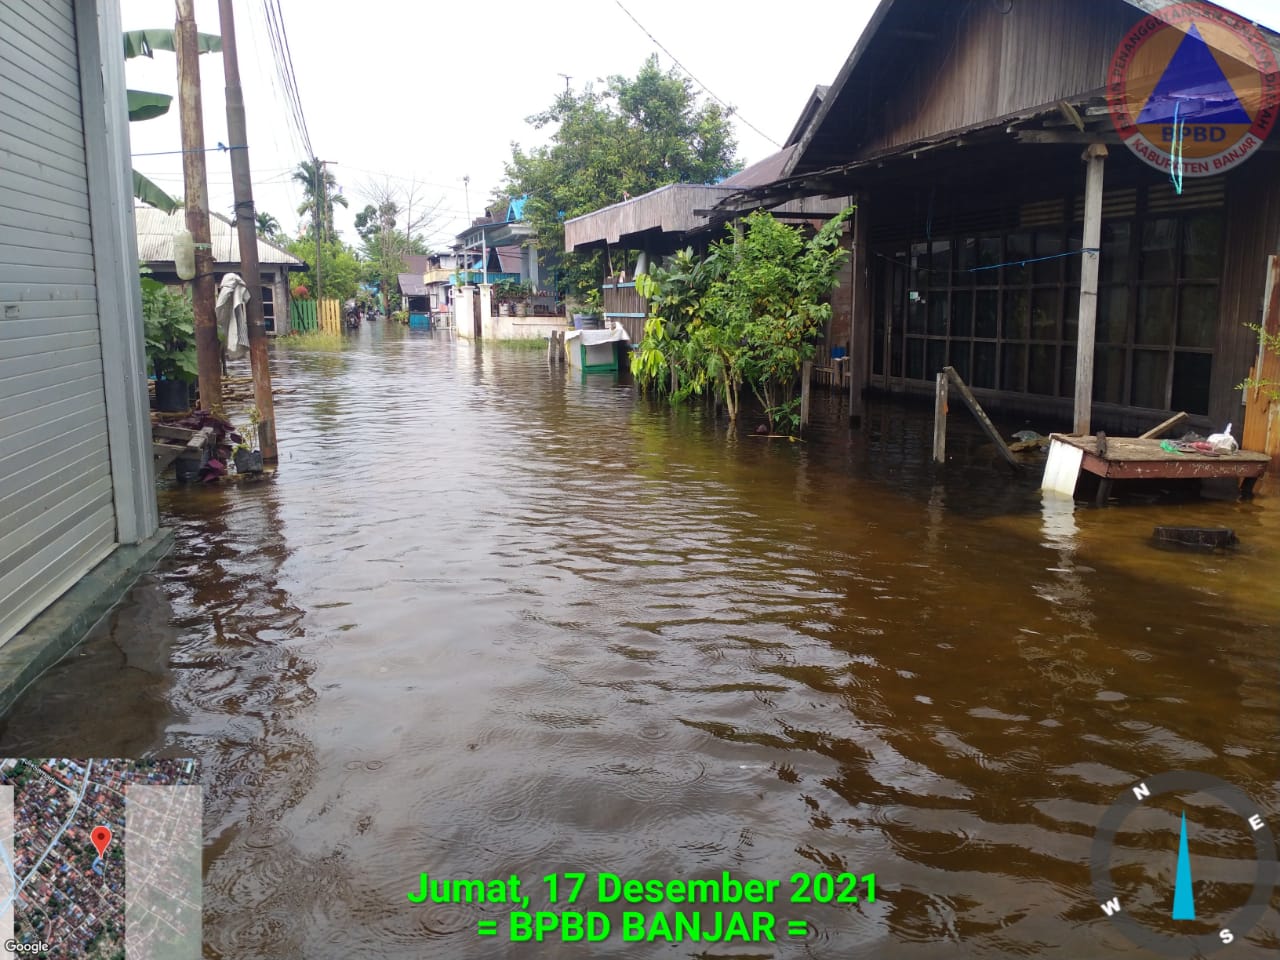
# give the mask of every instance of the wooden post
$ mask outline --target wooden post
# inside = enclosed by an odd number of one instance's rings
[[[192,0],[177,0],[177,15],[175,29],[181,140],[183,159],[186,223],[194,242],[195,275],[192,282],[194,323],[201,408],[218,414],[222,412],[221,379],[221,347],[218,335],[215,308],[216,293],[209,218],[197,39]]]
[[[1265,340],[1260,336],[1257,359],[1251,372],[1251,380],[1259,385],[1245,390],[1246,405],[1241,445],[1243,449],[1264,452],[1271,456],[1272,461],[1267,473],[1256,484],[1254,492],[1267,492],[1275,489],[1277,475],[1280,470],[1280,401],[1271,399],[1271,393],[1280,388],[1280,355],[1266,348]],[[1262,328],[1271,337],[1280,336],[1280,256],[1271,256],[1269,260]]]
[[[1090,144],[1083,157],[1087,165],[1085,202],[1084,207],[1083,254],[1078,322],[1077,361],[1075,375],[1074,424],[1073,431],[1076,435],[1084,436],[1090,433],[1098,289],[1105,162],[1109,150],[1102,144]]]
[[[935,410],[933,445],[933,458],[935,463],[944,464],[946,459],[945,449],[946,443],[946,422],[948,410],[948,396],[949,380],[946,372],[939,372],[936,377]]]
[[[802,361],[801,380],[801,402],[800,421],[801,429],[809,424],[810,410],[810,399],[813,363],[809,360]]]
[[[965,403],[978,421],[983,430],[996,446],[1005,460],[1015,469],[1021,470],[1023,465],[1014,455],[968,387],[952,367],[948,366],[943,368],[943,372],[956,387]]]
[[[1157,438],[1162,434],[1172,429],[1188,419],[1188,414],[1184,411],[1178,413],[1149,430],[1140,435],[1138,439],[1152,439]]]
[[[855,215],[852,257],[850,334],[847,365],[849,373],[849,408],[851,421],[861,419],[864,412],[864,394],[870,369],[871,319],[872,306],[870,292],[868,237],[869,231],[869,218],[865,196],[858,195]]]
[[[226,105],[236,217],[242,276],[250,292],[247,308],[248,329],[255,404],[259,420],[259,438],[264,462],[278,462],[271,375],[261,292],[261,270],[258,254],[254,205],[247,142],[247,125],[239,73],[234,18],[231,0],[219,0],[219,7],[226,88]]]

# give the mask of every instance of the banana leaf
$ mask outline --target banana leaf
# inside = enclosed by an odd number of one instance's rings
[[[133,185],[134,197],[144,203],[162,210],[167,213],[172,213],[180,207],[179,203],[146,177],[134,169],[133,174]]]
[[[128,31],[124,32],[124,52],[126,59],[142,56],[152,57],[155,50],[175,51],[175,33],[173,29],[156,28],[150,29]],[[221,38],[217,35],[197,33],[197,53],[215,52],[221,50]]]
[[[166,114],[169,110],[173,97],[167,94],[132,90],[127,90],[129,121],[138,121],[150,119]]]

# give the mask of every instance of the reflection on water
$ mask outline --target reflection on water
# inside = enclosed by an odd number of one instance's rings
[[[784,879],[799,871],[876,873],[876,903],[776,907],[779,918],[809,920],[807,939],[710,948],[717,957],[1128,957],[1137,955],[1092,902],[1087,859],[1094,824],[1122,788],[1142,775],[1183,766],[1215,773],[1246,789],[1271,816],[1280,810],[1277,770],[1280,514],[1265,501],[1090,510],[1039,496],[1034,479],[1012,480],[979,435],[957,422],[946,472],[931,468],[928,413],[875,405],[862,430],[848,431],[837,402],[821,396],[810,442],[794,445],[748,437],[727,443],[702,414],[638,402],[628,386],[547,366],[541,353],[480,347],[370,324],[345,354],[277,354],[282,465],[275,480],[218,489],[163,489],[162,507],[179,544],[75,654],[32,688],[2,731],[0,755],[195,754],[207,775],[206,926],[207,957],[652,956],[673,948],[622,940],[538,950],[475,936],[477,919],[505,915],[505,906],[408,904],[421,871],[443,878],[524,876],[536,908],[548,902],[537,877],[566,869],[659,879],[719,876]],[[1231,554],[1170,554],[1149,547],[1151,527],[1163,522],[1233,525],[1243,543]],[[1280,920],[1273,910],[1235,955],[1280,946]]]

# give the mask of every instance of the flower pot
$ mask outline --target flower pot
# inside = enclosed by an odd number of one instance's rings
[[[190,410],[189,393],[190,387],[186,381],[178,380],[156,380],[156,402],[157,410],[163,412],[178,412]]]
[[[259,450],[239,450],[234,453],[234,462],[238,473],[259,473],[263,471],[263,453]]]
[[[512,313],[512,308],[510,303],[506,302],[500,302],[498,308],[498,315],[504,317],[510,317]]]
[[[603,329],[602,317],[594,314],[581,314],[575,313],[573,316],[573,324],[575,329],[582,330],[594,330]]]
[[[528,316],[528,304],[524,302],[520,302],[515,305],[515,315],[518,317],[523,318]]]

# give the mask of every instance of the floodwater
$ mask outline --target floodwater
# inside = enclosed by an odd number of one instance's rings
[[[1109,806],[1142,779],[1180,768],[1215,774],[1242,789],[1274,828],[1280,821],[1280,504],[1134,499],[1107,510],[1042,502],[1034,478],[1012,480],[960,414],[952,416],[955,464],[938,474],[928,466],[930,414],[881,403],[851,432],[832,401],[820,397],[809,443],[725,437],[697,415],[647,403],[608,377],[577,378],[534,352],[456,343],[447,336],[367,324],[344,353],[276,353],[282,459],[275,479],[210,489],[161,485],[161,511],[178,533],[175,548],[70,658],[32,687],[0,731],[0,755],[197,756],[206,788],[205,956],[222,958],[473,957],[1098,958],[1154,956],[1101,911],[1088,869],[1095,828]],[[1250,897],[1256,848],[1236,813],[1206,795],[1155,796],[1121,826],[1110,874],[1130,916],[1168,933],[1180,811],[1189,815],[1199,920],[1176,928],[1214,935]],[[697,906],[597,904],[600,874],[645,880],[720,878],[725,870],[739,880],[779,880],[774,903],[737,906],[774,914],[776,942],[637,942],[621,917]],[[547,874],[587,873],[579,906],[611,917],[611,935],[597,942],[511,943],[507,903],[413,903],[423,871],[438,879],[521,878],[532,910],[548,908]],[[1148,544],[1156,523],[1234,526],[1241,546],[1225,554],[1167,553]],[[1280,902],[1272,890],[1270,908],[1221,955],[1258,958],[1280,949]],[[812,891],[835,902],[794,902],[796,874],[831,875]],[[501,920],[499,937],[477,934],[483,919]]]

